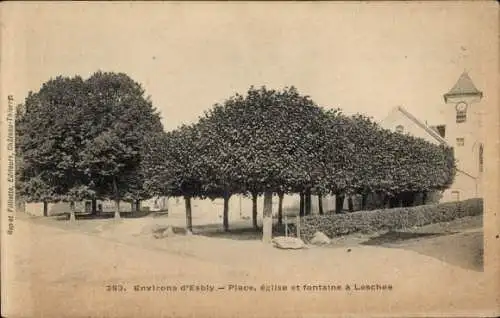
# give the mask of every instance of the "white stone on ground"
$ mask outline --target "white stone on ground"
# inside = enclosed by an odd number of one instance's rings
[[[331,243],[331,239],[325,234],[323,232],[317,231],[314,235],[310,242],[311,244],[318,245],[322,245],[329,244]]]
[[[279,236],[281,237],[276,237],[272,239],[273,246],[282,249],[300,249],[307,248],[305,244],[301,239],[293,237],[289,237]]]

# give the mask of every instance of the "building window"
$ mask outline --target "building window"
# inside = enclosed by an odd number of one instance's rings
[[[456,138],[456,142],[457,146],[464,146],[465,143],[464,138]]]
[[[403,133],[404,129],[405,128],[401,125],[397,125],[399,126],[396,126],[396,132],[399,133]]]
[[[437,128],[436,129],[441,137],[444,138],[445,138],[445,134],[446,128],[445,130],[446,126],[444,125],[439,125],[435,127]]]
[[[452,198],[452,200],[455,201],[460,201],[460,192],[458,191],[453,191],[451,192]]]
[[[483,145],[480,145],[479,150],[479,171],[482,172],[483,172],[484,166],[484,161],[483,154],[484,148],[483,150]]]

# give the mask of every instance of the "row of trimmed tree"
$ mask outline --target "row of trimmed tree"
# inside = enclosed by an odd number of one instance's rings
[[[263,194],[264,237],[269,240],[272,226],[272,195],[277,195],[280,200],[278,215],[281,222],[283,195],[300,194],[303,214],[311,211],[311,195],[323,196],[333,194],[343,203],[343,196],[378,194],[390,199],[413,194],[445,189],[453,182],[455,166],[452,150],[417,138],[385,130],[363,115],[346,116],[337,109],[325,110],[292,87],[279,90],[251,87],[245,95],[236,94],[205,112],[196,123],[182,126],[170,132],[164,132],[159,116],[141,86],[124,74],[96,72],[89,79],[60,77],[49,80],[38,92],[30,94],[19,108],[16,123],[18,166],[18,191],[28,201],[54,202],[59,201],[74,202],[82,200],[113,199],[116,203],[116,216],[119,217],[119,204],[122,199],[134,202],[157,195],[184,197],[186,206],[186,225],[191,230],[191,198],[222,198],[224,202],[223,224],[225,231],[229,229],[229,201],[232,195],[241,194],[251,196],[253,203],[253,225],[257,227],[257,198]]]
[[[183,196],[186,203],[187,226],[191,228],[191,197],[222,198],[224,202],[223,224],[225,230],[229,230],[228,217],[228,202],[232,195],[241,194],[253,197],[253,225],[257,227],[257,197],[264,194],[263,222],[266,241],[270,238],[273,193],[280,197],[278,217],[281,222],[282,195],[296,193],[301,195],[305,212],[309,214],[311,207],[311,195],[332,194],[341,199],[346,195],[360,194],[365,197],[369,194],[382,194],[388,198],[445,189],[452,183],[455,173],[454,157],[451,149],[434,145],[421,139],[385,130],[366,117],[360,115],[350,116],[343,115],[339,110],[325,110],[314,103],[309,97],[300,95],[294,87],[286,88],[280,91],[251,87],[245,96],[237,94],[206,112],[197,123],[179,128],[166,134],[154,136],[148,143],[150,147],[144,161],[147,182],[144,187],[156,195]]]

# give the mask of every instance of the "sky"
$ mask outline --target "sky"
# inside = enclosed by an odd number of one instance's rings
[[[161,115],[166,130],[194,121],[215,103],[220,102],[236,93],[244,93],[252,85],[279,89],[293,85],[324,108],[340,108],[347,113],[361,112],[380,121],[396,106],[400,105],[425,122],[439,123],[439,107],[445,107],[442,95],[450,89],[463,71],[467,70],[477,87],[484,92],[483,103],[495,103],[498,86],[497,78],[498,62],[498,9],[496,2],[444,2],[409,3],[383,2],[359,3],[324,2],[272,3],[257,2],[213,3],[87,3],[83,2],[47,3],[3,3],[2,28],[6,29],[3,68],[14,76],[2,86],[21,103],[29,91],[37,91],[44,81],[59,75],[88,77],[97,70],[126,73],[143,86]]]

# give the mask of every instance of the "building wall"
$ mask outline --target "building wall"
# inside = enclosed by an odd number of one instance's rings
[[[223,211],[224,199],[214,199],[216,200],[192,198],[191,203],[193,223],[201,222],[206,223],[221,223],[223,218]],[[229,199],[229,222],[244,219],[251,219],[252,215],[252,201],[250,197],[235,195]],[[168,210],[169,218],[185,218],[185,202],[183,198],[179,197],[168,198]],[[296,209],[298,212],[298,204],[299,200],[298,196],[284,196],[283,205],[284,213],[293,213]],[[257,200],[258,212],[258,220],[262,220],[263,198],[261,195]],[[279,201],[277,196],[273,196],[273,214],[277,214]]]
[[[217,199],[213,200],[207,199],[192,199],[191,203],[193,224],[222,223],[223,217],[223,199]],[[250,197],[235,195],[229,199],[229,222],[252,218],[252,201]],[[183,198],[168,198],[168,211],[169,218],[181,219],[185,218],[185,203]],[[283,199],[283,211],[284,215],[294,216],[299,214],[300,197],[297,193],[293,195],[285,195]],[[326,196],[322,198],[323,210],[327,214],[335,209],[335,196]],[[315,214],[319,213],[318,197],[313,195],[311,201],[311,213]],[[259,196],[257,201],[258,215],[257,219],[260,223],[262,219],[263,205],[263,196]],[[275,194],[272,201],[273,216],[277,217],[279,200]],[[344,203],[344,208],[347,209],[347,199]]]
[[[56,203],[48,203],[47,211],[49,216],[57,215],[71,212],[70,211],[70,202],[58,202]],[[44,207],[43,202],[35,202],[33,203],[26,203],[23,208],[25,213],[35,216],[43,216],[43,209]],[[89,213],[91,208],[91,200],[75,202],[75,213]],[[115,211],[115,202],[110,200],[97,200],[97,206],[102,205],[102,211],[105,213],[111,213]],[[120,212],[128,213],[132,211],[132,207],[130,202],[122,201],[120,203]],[[141,208],[150,210],[155,211],[152,201],[147,200],[141,204]]]
[[[48,203],[47,209],[47,213],[49,216],[62,214],[70,212],[70,204],[65,202],[59,202],[57,203]],[[30,215],[37,216],[43,216],[44,205],[43,202],[36,202],[34,203],[26,203],[24,206],[24,212]],[[75,202],[75,212],[85,212],[85,206],[83,202]]]
[[[467,199],[481,197],[480,186],[478,182],[474,179],[462,173],[457,173],[455,181],[451,187],[443,192],[443,196],[440,202],[447,202]]]

